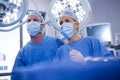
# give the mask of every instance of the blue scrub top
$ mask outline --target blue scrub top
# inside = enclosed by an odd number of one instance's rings
[[[36,63],[46,63],[44,62],[48,63],[52,63],[53,59],[58,48],[62,45],[63,45],[63,41],[57,38],[50,37],[48,36],[44,36],[43,41],[37,44],[36,44],[31,41],[30,41],[22,48],[21,49],[18,54],[15,61],[13,69],[19,67],[27,66],[32,65]]]
[[[70,51],[73,50],[77,50],[81,52],[84,57],[101,57],[112,56],[112,52],[111,54],[110,51],[108,51],[106,47],[102,44],[101,43],[100,41],[95,38],[91,37],[85,37],[87,38],[83,38],[81,39],[68,44],[66,44],[60,47],[57,52],[54,60],[54,63],[58,62],[62,62],[62,63],[66,62],[71,61],[69,54]]]

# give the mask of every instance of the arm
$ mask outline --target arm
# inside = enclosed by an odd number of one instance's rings
[[[61,54],[60,47],[57,51],[53,61],[54,64],[58,64],[61,63]]]
[[[13,70],[16,68],[24,66],[26,66],[25,59],[25,55],[24,57],[23,52],[24,51],[20,50],[17,55],[14,63]]]
[[[19,68],[23,66],[27,66],[26,65],[23,59],[24,57],[22,55],[22,51],[19,51],[19,52],[16,57],[13,67],[11,75],[11,80],[16,80],[14,76],[17,75],[13,73],[15,72],[17,68]]]

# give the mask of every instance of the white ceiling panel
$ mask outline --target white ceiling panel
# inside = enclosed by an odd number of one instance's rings
[[[45,13],[48,9],[49,5],[52,0],[28,0],[29,2],[28,10],[29,9],[30,10],[34,10],[38,9],[40,11],[44,11]],[[37,8],[36,9],[36,7],[37,7]]]

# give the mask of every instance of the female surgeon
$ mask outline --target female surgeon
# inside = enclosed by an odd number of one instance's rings
[[[61,17],[60,18],[59,22],[60,26],[60,31],[62,35],[66,38],[67,38],[68,42],[68,44],[66,44],[60,47],[57,52],[54,60],[54,63],[58,62],[61,63],[69,62],[70,61],[75,62],[79,62],[84,63],[85,59],[84,61],[84,57],[103,57],[112,56],[112,55],[106,48],[106,47],[101,44],[100,41],[92,37],[89,37],[81,38],[79,34],[78,33],[79,26],[80,24],[77,17],[73,11],[71,10],[66,9],[63,13]]]
[[[25,67],[28,66],[38,63],[52,63],[53,59],[58,48],[62,45],[63,45],[63,41],[59,39],[47,36],[44,33],[44,29],[45,27],[44,20],[40,13],[36,12],[34,12],[28,16],[27,23],[27,27],[26,27],[31,39],[24,47],[20,49],[16,57],[15,62],[13,68],[13,72],[14,70],[14,69],[20,67],[18,68],[25,66]]]

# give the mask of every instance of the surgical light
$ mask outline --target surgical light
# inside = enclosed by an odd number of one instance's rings
[[[10,31],[20,26],[20,21],[22,21],[23,17],[26,15],[27,9],[28,0],[0,0],[0,31]],[[21,24],[23,24],[22,22]]]
[[[59,19],[65,8],[66,9],[72,9],[78,18],[78,19],[80,23],[80,31],[83,27],[84,29],[84,26],[87,22],[91,14],[91,8],[89,3],[88,0],[53,0],[50,4],[49,8],[47,13],[46,22],[50,24],[56,29],[58,30],[59,28]]]

